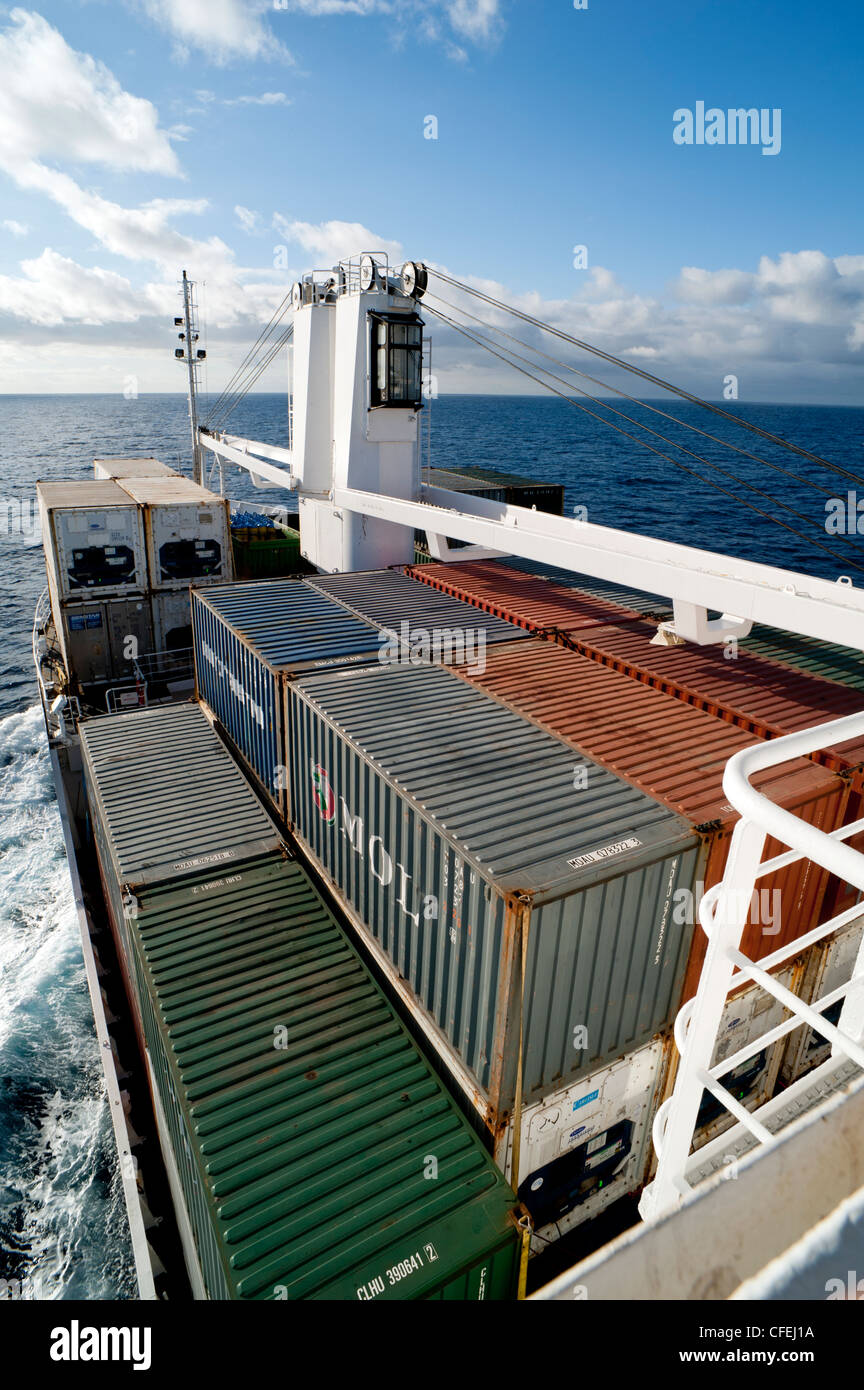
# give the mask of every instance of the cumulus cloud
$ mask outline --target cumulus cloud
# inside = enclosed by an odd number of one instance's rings
[[[70,47],[60,33],[37,14],[14,8],[9,27],[0,33],[0,164],[12,173],[32,160],[65,160],[121,170],[178,175],[178,162],[167,133],[159,127],[158,114],[150,102],[126,92],[105,65]]]
[[[155,22],[175,39],[179,56],[186,57],[191,47],[197,49],[213,62],[221,65],[237,60],[274,59],[292,62],[291,55],[264,20],[264,16],[276,8],[272,0],[138,0],[139,7]]]
[[[4,219],[0,224],[1,228],[16,237],[24,237],[29,231],[29,227],[13,219]]]
[[[70,322],[90,325],[136,321],[149,305],[147,294],[136,292],[127,278],[99,268],[88,270],[48,248],[39,257],[21,262],[23,277],[0,276],[0,312],[13,315],[35,325],[55,326]]]
[[[274,227],[286,242],[300,248],[319,267],[323,268],[364,251],[381,251],[386,253],[391,264],[399,265],[404,259],[403,248],[399,242],[381,237],[360,223],[335,220],[315,224],[289,219],[277,213],[273,220]]]
[[[247,208],[241,205],[235,205],[234,211],[238,224],[242,230],[248,233],[252,233],[257,229],[260,219],[258,213]]]

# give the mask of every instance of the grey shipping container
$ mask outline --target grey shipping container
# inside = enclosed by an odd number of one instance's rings
[[[85,686],[92,684],[123,685],[135,681],[134,658],[149,653],[153,647],[153,630],[150,600],[145,596],[101,600],[94,595],[89,602],[60,602],[54,614],[57,635],[65,666],[73,682]]]
[[[91,813],[111,914],[125,903],[123,941],[165,1159],[187,1219],[186,1255],[196,1296],[222,1299],[475,1300],[515,1296],[522,1238],[515,1222],[515,1198],[305,873],[269,831],[269,819],[199,707],[189,705],[94,721],[82,729]]]
[[[200,708],[192,703],[147,709],[89,720],[80,726],[83,771],[100,869],[114,933],[132,994],[138,993],[129,972],[132,954],[127,921],[139,888],[150,882],[162,883],[205,871],[218,872],[254,855],[279,849],[282,843],[271,820]]]
[[[414,634],[420,629],[424,633],[455,634],[457,644],[460,634],[471,634],[472,650],[479,644],[524,639],[527,634],[522,629],[506,620],[485,612],[481,615],[473,605],[423,584],[397,571],[383,570],[314,576],[305,582],[339,602],[360,617],[402,637],[405,631]],[[443,639],[444,660],[471,660],[470,650],[464,659],[457,654],[449,655],[448,638]],[[413,640],[423,642],[418,635]]]
[[[522,1023],[522,1094],[525,1103],[556,1093],[574,1079],[642,1045],[670,1022],[678,1003],[693,927],[674,920],[673,893],[694,888],[699,839],[684,819],[462,681],[444,667],[380,667],[302,678],[287,690],[293,827],[387,974],[487,1123],[500,1158],[516,1102]]]
[[[379,630],[299,580],[281,579],[262,582],[210,587],[205,591],[193,590],[192,617],[197,692],[221,724],[280,814],[287,818],[288,777],[284,738],[284,683],[301,673],[322,668],[377,661],[380,644]]]

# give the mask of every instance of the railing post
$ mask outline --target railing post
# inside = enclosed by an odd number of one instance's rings
[[[659,1111],[655,1124],[655,1143],[659,1158],[656,1176],[644,1191],[638,1208],[644,1220],[653,1220],[673,1209],[690,1190],[684,1175],[704,1089],[704,1077],[710,1066],[734,970],[728,951],[739,947],[749,913],[752,889],[764,849],[765,833],[756,824],[742,819],[733,832],[723,883],[704,896],[699,912],[699,922],[708,933],[708,946],[697,992],[686,1020],[686,1036],[677,1039],[682,1056],[673,1095]]]

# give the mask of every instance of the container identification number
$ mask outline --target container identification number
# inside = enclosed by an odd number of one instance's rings
[[[643,843],[637,837],[630,837],[606,846],[604,848],[588,852],[567,860],[568,865],[573,868],[579,868],[611,858],[638,847]]]
[[[385,1271],[384,1276],[376,1275],[357,1290],[357,1298],[362,1301],[371,1301],[386,1290],[387,1286],[392,1287],[439,1258],[434,1246],[428,1243],[424,1248],[425,1256],[418,1250],[396,1263]]]

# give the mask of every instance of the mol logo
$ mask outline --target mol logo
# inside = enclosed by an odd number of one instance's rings
[[[311,778],[313,790],[313,799],[321,817],[326,823],[331,824],[336,820],[336,798],[330,785],[328,771],[322,766],[313,762],[310,766]]]

